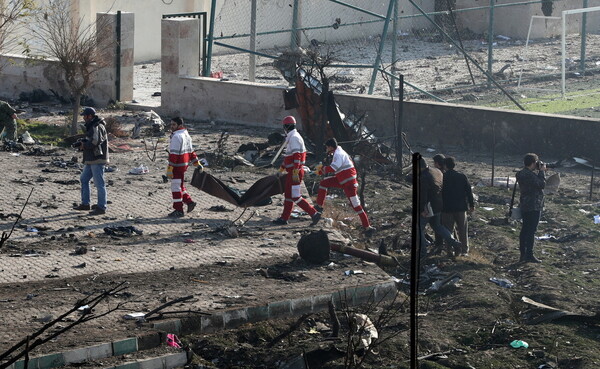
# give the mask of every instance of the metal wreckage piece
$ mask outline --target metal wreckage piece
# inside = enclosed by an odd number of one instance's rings
[[[393,151],[379,142],[377,137],[363,125],[364,117],[355,117],[345,114],[341,111],[332,91],[326,91],[327,119],[328,123],[324,130],[321,126],[323,121],[322,110],[324,88],[322,83],[308,71],[298,65],[302,58],[302,53],[293,53],[291,54],[284,54],[274,64],[288,82],[295,84],[295,88],[284,91],[284,102],[286,111],[296,108],[301,118],[303,130],[306,135],[311,141],[316,142],[330,138],[335,138],[339,142],[352,142],[353,144],[343,146],[351,155],[359,153],[381,164],[389,164],[393,163],[382,153]]]

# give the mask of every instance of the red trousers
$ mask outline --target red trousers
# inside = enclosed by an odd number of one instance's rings
[[[287,221],[290,218],[294,205],[298,205],[301,209],[307,212],[311,217],[318,211],[312,206],[303,198],[301,196],[301,185],[303,178],[304,174],[304,170],[299,170],[299,180],[297,183],[293,183],[293,172],[290,168],[287,173],[286,180],[286,184],[284,194],[285,199],[283,211],[281,217],[282,219]]]
[[[171,186],[173,206],[174,209],[183,212],[183,203],[188,204],[192,202],[192,199],[189,194],[188,194],[184,185],[184,179],[185,171],[173,171],[173,177],[171,181]]]
[[[341,185],[336,177],[332,176],[320,181],[317,199],[316,203],[322,207],[324,204],[327,193],[327,189],[331,187],[336,188],[342,188],[351,205],[359,217],[364,228],[370,227],[370,223],[367,215],[360,203],[357,193],[358,182],[354,180]]]

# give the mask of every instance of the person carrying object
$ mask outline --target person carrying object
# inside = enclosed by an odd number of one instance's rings
[[[544,190],[546,182],[545,173],[547,170],[546,164],[540,161],[538,155],[534,153],[529,153],[524,156],[524,167],[516,174],[516,178],[520,192],[520,206],[522,217],[522,226],[519,238],[520,262],[525,262],[540,263],[540,260],[534,256],[533,251],[535,234],[541,217],[541,212],[543,208],[544,196]]]
[[[73,146],[83,152],[83,169],[80,176],[81,186],[81,203],[73,208],[75,210],[84,211],[91,210],[89,215],[101,215],[106,213],[107,209],[107,194],[104,176],[104,171],[105,165],[109,163],[108,138],[105,121],[97,115],[95,109],[90,107],[86,107],[81,114],[85,122],[85,137],[77,141]],[[90,181],[92,177],[97,191],[97,204],[90,207]]]
[[[359,217],[366,235],[370,235],[376,230],[371,225],[368,217],[360,202],[357,192],[358,183],[357,180],[357,172],[353,162],[348,154],[338,144],[335,138],[331,138],[325,142],[326,150],[328,154],[333,156],[331,164],[324,166],[322,164],[318,165],[316,171],[318,175],[324,175],[328,173],[333,173],[334,175],[323,179],[319,184],[318,194],[315,208],[320,212],[322,212],[327,193],[327,188],[342,188],[352,207]]]
[[[171,180],[172,204],[173,210],[167,217],[179,218],[184,216],[183,205],[186,204],[188,213],[192,212],[195,208],[196,204],[188,193],[184,185],[184,178],[186,170],[190,164],[197,167],[201,170],[204,170],[193,148],[192,139],[184,125],[183,119],[180,117],[171,118],[170,125],[172,133],[170,137],[168,167],[167,165],[166,177]]]
[[[15,141],[17,140],[17,112],[8,102],[0,100],[0,138]]]
[[[312,220],[311,225],[316,225],[321,218],[321,214],[301,196],[301,187],[304,175],[304,165],[306,157],[306,149],[304,144],[304,140],[296,128],[296,119],[292,116],[286,116],[281,122],[286,133],[285,145],[285,154],[283,162],[279,169],[280,172],[287,173],[286,177],[284,195],[284,207],[281,216],[273,221],[274,224],[281,225],[287,224],[294,206],[297,205],[311,216]]]

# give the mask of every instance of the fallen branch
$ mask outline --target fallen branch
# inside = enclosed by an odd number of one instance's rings
[[[158,320],[162,319],[165,315],[176,314],[186,314],[184,313],[191,314],[195,314],[207,316],[213,315],[212,314],[204,312],[192,310],[177,310],[179,311],[175,311],[161,312],[157,314],[159,315],[146,319],[145,320],[145,321],[149,321]]]
[[[174,300],[168,302],[158,307],[144,315],[144,319],[146,319],[150,317],[150,316],[167,307],[177,303],[180,302],[189,300],[193,298],[195,296],[191,295],[188,295],[190,296],[181,297]]]
[[[93,315],[92,311],[104,299],[125,289],[122,287],[125,281],[112,289],[104,292],[94,297],[90,296],[78,301],[73,308],[47,324],[39,330],[28,336],[16,344],[0,355],[0,360],[5,359],[14,352],[20,349],[24,346],[23,350],[6,361],[0,364],[0,369],[8,368],[12,364],[24,356],[28,356],[30,351],[43,344],[55,338],[76,326],[85,322],[105,316],[121,308],[125,303],[120,303],[115,307],[99,315]],[[77,320],[43,338],[39,338],[32,342],[33,339],[40,336],[46,331],[59,322],[62,322],[65,317],[86,305],[88,306]]]
[[[308,317],[312,315],[312,313],[308,313],[310,314],[305,314],[303,315],[293,324],[285,331],[273,339],[269,343],[267,346],[269,348],[273,347],[275,344],[289,335],[293,332],[300,327],[300,326]]]
[[[9,239],[13,232],[17,224],[22,217],[22,214],[29,201],[30,198],[33,192],[34,189],[33,186],[17,218],[13,224],[9,233],[7,233],[3,231],[1,236],[0,237],[0,248],[1,250],[5,242]]]

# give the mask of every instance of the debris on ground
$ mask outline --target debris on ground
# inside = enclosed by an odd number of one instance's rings
[[[504,288],[510,288],[514,287],[514,282],[513,284],[510,280],[503,278],[501,278],[491,277],[489,280],[494,283]]]

